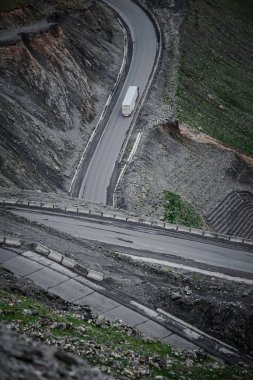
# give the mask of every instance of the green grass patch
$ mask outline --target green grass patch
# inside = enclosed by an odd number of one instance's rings
[[[221,366],[210,358],[201,359],[194,355],[191,359],[186,355],[173,350],[170,346],[156,341],[144,339],[140,336],[130,335],[126,328],[114,326],[97,327],[93,321],[84,320],[81,314],[53,310],[41,303],[14,293],[0,290],[0,321],[6,323],[13,323],[18,331],[23,332],[37,340],[45,341],[49,344],[84,357],[90,363],[106,370],[110,369],[115,378],[120,379],[134,378],[128,373],[124,373],[125,368],[134,374],[136,369],[136,361],[138,361],[138,368],[144,372],[138,375],[138,379],[153,379],[157,375],[163,376],[167,379],[189,380],[208,379],[231,379],[233,374],[238,379],[251,379],[253,375],[253,367],[244,368],[237,366]],[[163,363],[160,367],[156,364],[162,359]]]
[[[182,200],[180,196],[172,192],[166,191],[164,193],[165,202],[164,207],[165,211],[164,212],[164,220],[171,223],[178,224],[190,227],[199,228],[203,227],[203,221],[200,215],[196,211],[193,206],[186,202]]]
[[[179,74],[179,82],[177,90],[177,116],[179,120],[187,123],[191,126],[202,130],[227,145],[253,155],[253,18],[253,2],[248,0],[225,0],[221,2],[217,0],[191,0],[189,13],[186,19],[181,48],[181,64]]]

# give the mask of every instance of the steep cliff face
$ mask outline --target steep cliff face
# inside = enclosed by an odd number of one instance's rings
[[[95,115],[101,108],[116,77],[121,60],[122,42],[121,30],[111,11],[104,7],[89,1],[82,9],[71,9],[65,8],[61,11],[50,8],[47,15],[54,24],[48,24],[46,20],[38,25],[38,30],[36,30],[36,20],[32,30],[16,30],[21,33],[14,38],[3,32],[0,35],[0,85],[2,90],[0,96],[0,186],[15,186],[25,189],[39,189],[45,191],[67,190],[75,166],[96,122]],[[22,17],[16,25],[24,25],[28,13],[23,11]],[[13,19],[13,11],[9,16]]]

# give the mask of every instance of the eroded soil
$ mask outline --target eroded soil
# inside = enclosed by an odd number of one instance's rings
[[[49,191],[63,191],[68,192],[71,180],[85,146],[98,119],[117,76],[122,59],[123,45],[123,33],[113,13],[102,3],[90,1],[70,3],[58,1],[53,5],[49,0],[39,4],[31,0],[31,7],[0,15],[2,28],[14,30],[18,27],[35,23],[32,33],[27,31],[10,39],[10,32],[1,31],[0,56],[0,83],[2,91],[0,97],[0,186]],[[42,18],[54,24],[47,28],[41,21]]]

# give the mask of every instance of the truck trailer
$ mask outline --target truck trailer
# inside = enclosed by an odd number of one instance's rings
[[[122,115],[125,116],[130,116],[132,113],[136,104],[137,99],[139,94],[139,90],[138,86],[129,86],[129,87],[126,94],[122,104]]]

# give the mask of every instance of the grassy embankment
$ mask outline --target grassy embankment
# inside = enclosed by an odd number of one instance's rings
[[[0,321],[6,323],[14,323],[17,330],[33,337],[38,340],[47,341],[51,345],[62,349],[66,348],[65,345],[72,347],[72,352],[84,357],[93,365],[97,365],[105,371],[111,370],[116,379],[126,378],[133,379],[136,358],[140,362],[139,366],[146,370],[150,371],[150,375],[145,374],[138,379],[153,379],[156,375],[160,375],[167,379],[186,379],[190,380],[207,379],[230,379],[235,377],[239,379],[250,379],[253,375],[253,369],[234,366],[224,366],[218,365],[210,358],[201,359],[193,355],[191,359],[183,354],[179,354],[171,349],[169,345],[131,335],[123,327],[103,326],[96,326],[93,322],[83,320],[81,315],[65,312],[54,311],[44,304],[12,292],[0,291]],[[157,368],[156,357],[165,358],[163,368]],[[89,344],[89,355],[85,354],[88,348]],[[124,373],[124,368],[131,372]],[[100,349],[103,355],[99,355]],[[71,345],[67,344],[71,341]],[[76,352],[73,348],[76,347]]]
[[[164,193],[165,201],[164,210],[165,208],[164,215],[164,220],[171,223],[197,228],[201,228],[203,225],[203,221],[201,217],[195,210],[192,205],[182,200],[180,196],[172,192],[168,191]]]
[[[185,122],[191,126],[202,130],[225,144],[238,149],[249,154],[253,154],[253,25],[253,2],[249,0],[211,0],[191,0],[189,13],[185,23],[182,39],[181,63],[177,93],[178,106],[177,111],[178,119]]]

